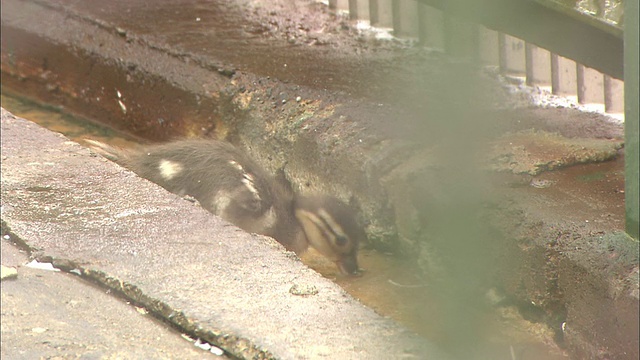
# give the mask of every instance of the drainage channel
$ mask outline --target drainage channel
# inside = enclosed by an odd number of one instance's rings
[[[372,250],[363,249],[360,254],[360,264],[365,271],[363,276],[355,278],[342,276],[336,272],[335,266],[311,250],[301,257],[307,265],[338,284],[354,297],[384,316],[392,318],[430,340],[436,342],[447,341],[441,329],[442,320],[437,297],[432,288],[418,275],[418,271],[407,262],[399,258]],[[482,319],[487,342],[480,350],[479,358],[506,359],[563,359],[567,358],[553,343],[553,333],[543,325],[529,322],[522,318],[516,308],[504,306]],[[139,143],[137,139],[87,120],[78,118],[65,113],[54,107],[43,105],[17,96],[2,88],[2,106],[16,115],[29,119],[53,131],[62,133],[74,141],[80,141],[85,138],[93,138],[116,146],[129,147]]]

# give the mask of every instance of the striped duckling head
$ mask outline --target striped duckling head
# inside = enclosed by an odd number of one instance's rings
[[[357,274],[359,270],[357,258],[359,243],[366,238],[364,230],[357,222],[354,216],[354,211],[348,206],[336,198],[328,196],[299,196],[295,202],[295,215],[302,226],[310,246],[334,262],[343,274]]]

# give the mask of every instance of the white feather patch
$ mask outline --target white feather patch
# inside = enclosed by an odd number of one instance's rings
[[[233,160],[230,160],[228,163],[238,170],[244,172],[244,170],[242,166],[240,164]]]
[[[183,166],[179,163],[164,159],[162,159],[159,164],[158,168],[162,177],[166,180],[170,180],[173,178],[183,170]]]
[[[232,200],[228,193],[223,191],[218,191],[220,192],[217,192],[213,199],[213,203],[214,213],[217,215],[225,217],[223,215],[227,208],[230,204]]]
[[[261,199],[257,189],[256,188],[254,183],[253,178],[250,174],[244,173],[243,176],[242,182],[245,186],[254,196],[257,200]]]
[[[257,221],[261,226],[264,229],[270,228],[274,226],[275,225],[277,220],[277,216],[274,208],[270,206],[269,210],[264,213]]]

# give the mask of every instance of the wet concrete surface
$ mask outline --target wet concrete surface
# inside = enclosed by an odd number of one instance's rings
[[[467,271],[479,253],[488,256],[471,276],[483,281],[492,271],[500,275],[496,283],[526,314],[528,302],[536,304],[531,312],[543,314],[535,318],[555,330],[558,340],[577,358],[637,358],[637,324],[628,319],[637,319],[637,245],[618,233],[623,229],[621,126],[609,123],[604,117],[568,109],[511,108],[517,102],[489,78],[476,77],[468,66],[428,51],[404,48],[399,43],[381,43],[368,34],[360,35],[346,21],[312,5],[296,5],[288,0],[265,5],[261,1],[153,3],[137,2],[7,1],[3,1],[3,82],[47,101],[56,100],[71,109],[153,141],[186,136],[226,138],[243,148],[271,171],[283,166],[300,192],[330,192],[361,207],[372,248],[406,254],[408,260],[417,264],[416,273],[433,277],[441,257]],[[448,220],[438,213],[460,214],[460,208],[445,199],[449,196],[464,203],[451,179],[469,189],[469,198],[493,197],[485,203],[500,230],[502,240],[479,245],[463,241],[454,248],[430,233],[432,226]],[[460,161],[460,154],[479,154],[484,167],[501,166],[507,173],[486,177]],[[564,144],[553,148],[534,146],[540,137]],[[488,156],[487,145],[498,144],[498,156]],[[453,240],[472,238],[466,233],[454,233]],[[600,330],[609,334],[599,338],[589,337]],[[615,160],[598,165],[588,163],[607,159]],[[509,140],[509,132],[517,136],[517,144]],[[611,252],[625,256],[601,256]],[[453,339],[452,347],[459,345],[460,339]],[[612,310],[603,316],[601,307]],[[603,320],[598,329],[591,325]]]
[[[82,358],[156,359],[167,358],[200,359],[229,359],[224,356],[217,356],[195,347],[193,343],[181,337],[180,333],[155,319],[141,308],[137,308],[113,295],[103,288],[79,279],[77,275],[31,268],[25,265],[31,261],[26,252],[13,243],[8,234],[1,242],[2,265],[17,269],[17,278],[2,280],[2,357],[10,359],[59,359]]]
[[[122,293],[131,301],[192,336],[215,344],[240,358],[306,358],[327,357],[348,359],[401,357],[444,358],[441,353],[425,340],[363,306],[333,283],[307,268],[293,255],[269,238],[248,234],[210,214],[199,207],[174,195],[95,155],[81,146],[25,120],[14,117],[3,110],[2,121],[2,205],[3,235],[27,245],[35,259],[52,262],[56,267],[80,272],[84,278],[100,283],[113,291]],[[294,285],[313,288],[317,291],[307,296],[294,295],[290,290]],[[52,306],[46,309],[62,317],[67,308]],[[23,311],[26,303],[15,302]],[[6,321],[11,325],[11,315]],[[106,347],[109,343],[98,342]]]
[[[373,34],[359,35],[344,17],[338,17],[321,3],[280,0],[267,3],[249,0],[232,1],[163,1],[150,3],[143,1],[115,1],[107,3],[96,1],[80,2],[61,0],[46,2],[47,6],[58,7],[69,13],[99,18],[107,24],[124,30],[121,34],[131,40],[174,49],[175,55],[213,64],[220,68],[254,74],[260,77],[276,78],[283,82],[338,93],[342,92],[361,97],[374,95],[393,94],[379,85],[392,77],[397,79],[395,90],[402,89],[402,73],[408,81],[413,74],[403,74],[406,65],[388,68],[408,54],[400,52],[378,52],[382,49],[390,50],[402,48],[400,44],[376,40]],[[380,63],[388,67],[382,72],[372,74],[371,69],[380,68]]]

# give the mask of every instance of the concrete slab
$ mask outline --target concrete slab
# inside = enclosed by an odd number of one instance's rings
[[[544,172],[579,164],[608,161],[617,158],[619,150],[623,147],[623,142],[619,140],[583,138],[573,139],[566,138],[557,133],[542,131],[530,130],[507,134],[501,137],[494,145],[493,151],[490,155],[493,159],[492,169],[498,171],[506,171],[518,174],[538,175]]]
[[[2,109],[2,229],[12,240],[23,242],[40,261],[51,260],[57,267],[80,272],[82,276],[122,294],[136,304],[191,335],[217,345],[236,357],[299,359],[323,357],[345,359],[444,358],[433,346],[390,320],[382,318],[352,298],[336,285],[305,266],[272,239],[246,233],[184,200],[91,153],[88,149],[25,120],[17,118]],[[293,290],[301,288],[315,289],[307,295]]]
[[[230,359],[226,356],[219,356],[195,347],[194,343],[182,338],[180,333],[155,319],[142,308],[137,308],[108,292],[71,274],[35,269],[25,266],[30,261],[26,253],[11,243],[11,239],[4,238],[0,242],[3,267],[9,265],[18,272],[15,280],[2,280],[2,357],[12,359],[37,359],[41,358],[56,359],[83,358],[156,359],[178,358],[183,359]]]

